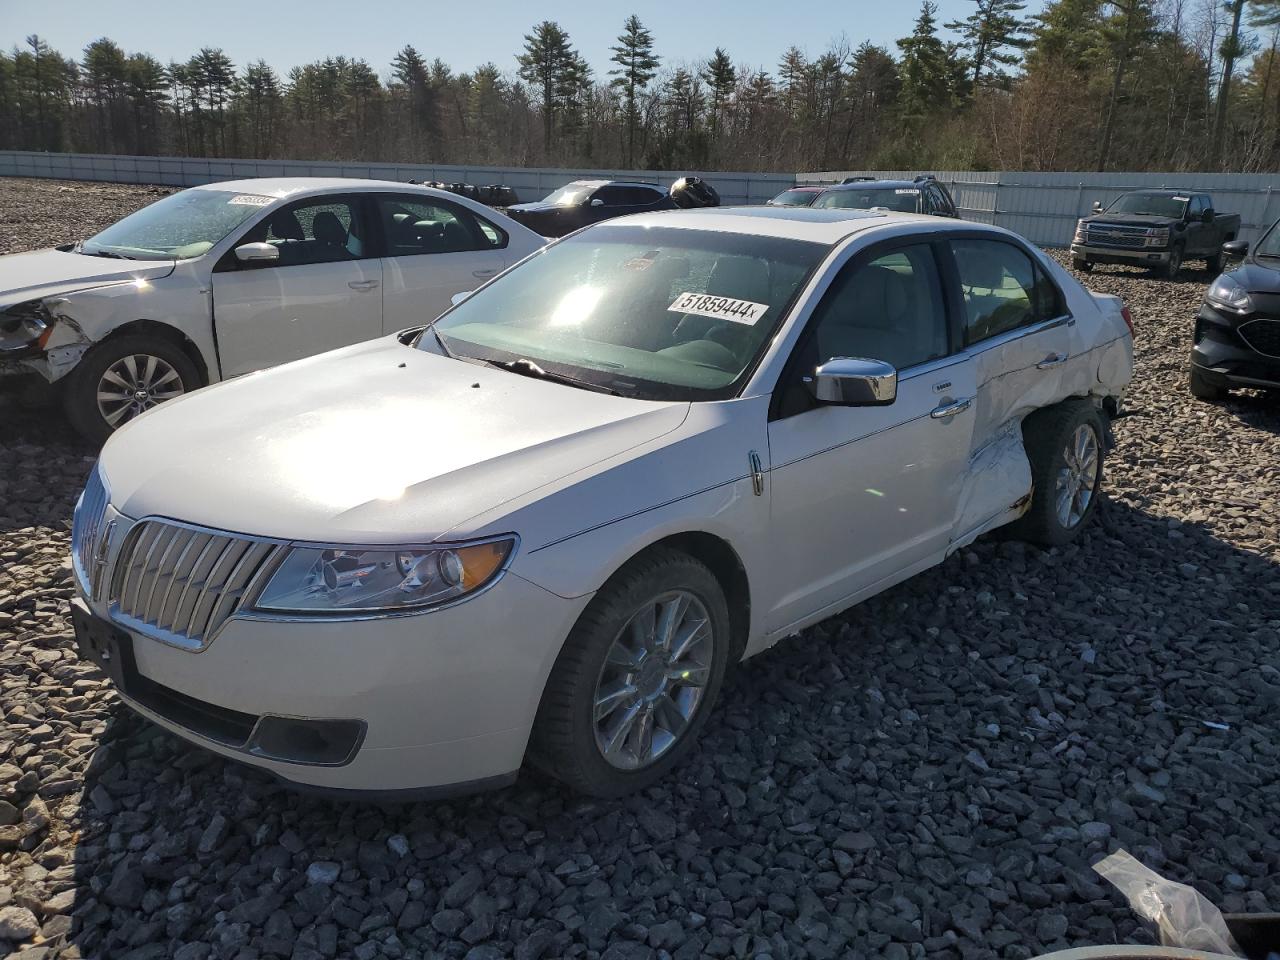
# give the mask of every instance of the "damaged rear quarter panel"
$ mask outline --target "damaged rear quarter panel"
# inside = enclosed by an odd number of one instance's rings
[[[1030,413],[1074,397],[1120,397],[1129,381],[1132,368],[1132,344],[1115,298],[1095,298],[1051,259],[1043,256],[1039,260],[1056,279],[1066,298],[1071,320],[1042,330],[1000,340],[985,349],[979,344],[974,356],[978,389],[975,406],[975,427],[969,467],[960,498],[952,550],[969,543],[982,533],[1015,519],[1028,509],[1032,488],[1030,464],[1023,444],[1022,421]],[[1063,356],[1065,361],[1043,367],[1039,364]]]

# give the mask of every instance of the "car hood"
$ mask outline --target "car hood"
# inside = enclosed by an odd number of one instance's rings
[[[517,204],[507,208],[508,213],[517,216],[521,214],[538,214],[542,215],[558,213],[565,210],[572,209],[572,206],[548,203],[539,201]]]
[[[1151,215],[1125,214],[1113,214],[1101,213],[1084,218],[1085,222],[1099,224],[1110,224],[1147,227],[1156,226],[1165,226],[1175,222],[1175,218],[1164,217]]]
[[[162,516],[230,531],[286,539],[364,543],[427,542],[472,518],[582,470],[677,429],[688,414],[689,404],[635,400],[591,392],[409,348],[394,338],[382,338],[207,388],[161,406],[123,428],[104,445],[101,461],[114,506],[129,517]]]
[[[174,260],[152,261],[125,260],[92,256],[50,249],[0,256],[0,308],[30,300],[69,293],[87,288],[122,281],[153,280],[169,275],[176,265]]]
[[[1249,293],[1280,294],[1280,260],[1277,260],[1275,269],[1257,262],[1251,261],[1242,264],[1229,274],[1241,284]]]

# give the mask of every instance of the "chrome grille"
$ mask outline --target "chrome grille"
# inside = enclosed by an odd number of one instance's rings
[[[1280,357],[1280,321],[1270,320],[1253,320],[1242,325],[1237,329],[1240,335],[1250,348],[1261,354],[1272,357]]]
[[[1102,226],[1089,224],[1086,239],[1087,243],[1105,246],[1139,248],[1146,245],[1146,228],[1129,228],[1114,226]]]
[[[72,531],[72,556],[77,576],[83,588],[91,597],[95,595],[100,568],[95,559],[102,530],[102,524],[109,498],[100,470],[96,465],[88,480],[74,511]]]
[[[202,528],[158,520],[144,520],[131,529],[116,561],[112,587],[112,616],[122,624],[180,646],[202,648],[219,627],[239,609],[251,584],[278,545],[274,542],[240,537]]]

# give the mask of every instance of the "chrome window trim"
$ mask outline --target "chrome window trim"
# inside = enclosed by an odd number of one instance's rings
[[[1050,319],[1018,327],[975,342],[963,348],[962,353],[968,356],[976,356],[990,349],[1005,345],[1022,337],[1030,336],[1063,326],[1074,326],[1076,322],[1074,316],[1069,313]]]

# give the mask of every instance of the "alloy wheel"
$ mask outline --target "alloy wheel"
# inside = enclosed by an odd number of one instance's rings
[[[179,372],[167,361],[157,356],[145,354],[132,354],[121,358],[110,365],[99,380],[96,393],[98,410],[108,425],[115,428],[162,402],[178,397],[186,391]]]
[[[592,703],[595,743],[605,761],[617,769],[636,770],[649,766],[672,748],[687,730],[710,682],[715,640],[708,611],[700,599],[689,591],[677,590],[660,595],[639,608],[618,633],[610,647],[596,685]]]
[[[1058,473],[1055,488],[1055,508],[1058,521],[1064,529],[1073,529],[1082,521],[1093,499],[1100,465],[1098,436],[1090,424],[1081,424],[1076,428],[1063,451],[1063,464]]]

